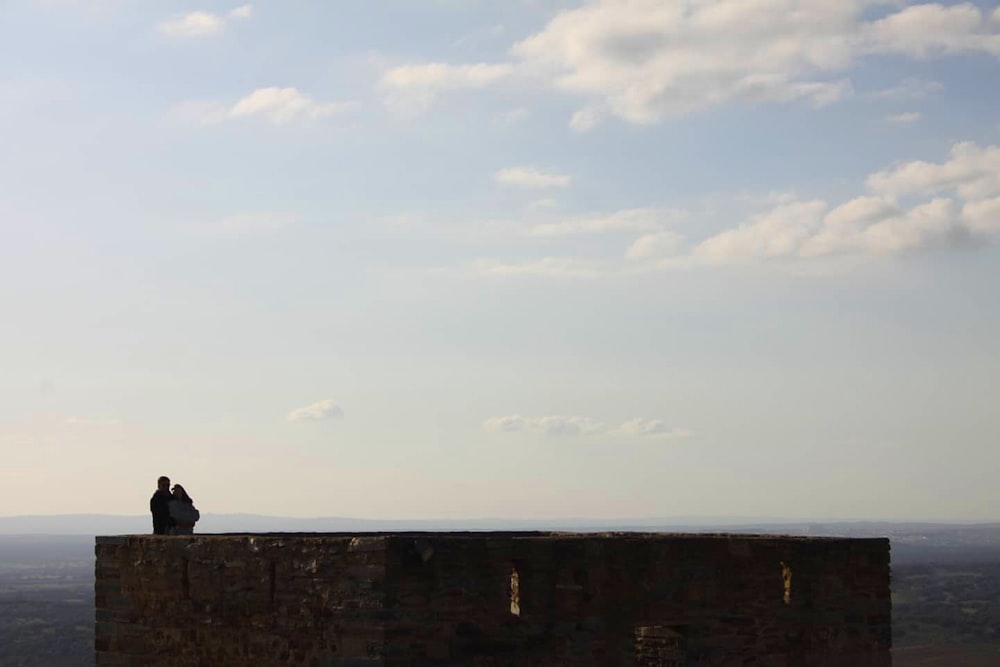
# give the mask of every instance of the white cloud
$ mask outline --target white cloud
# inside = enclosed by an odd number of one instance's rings
[[[970,3],[947,6],[935,2],[905,7],[900,11],[863,26],[867,41],[867,51],[874,53],[902,54],[917,58],[926,58],[959,52],[983,52],[1000,56],[1000,36],[995,25],[990,25],[988,18],[980,9]]]
[[[694,433],[689,430],[669,426],[666,422],[658,419],[651,419],[638,418],[625,422],[611,432],[612,435],[631,437],[646,437],[670,439],[676,439],[692,437]]]
[[[275,125],[284,125],[294,122],[304,122],[321,120],[357,109],[359,105],[355,102],[318,102],[295,88],[268,87],[257,89],[231,106],[215,102],[201,102],[193,101],[180,104],[173,111],[173,115],[181,121],[186,123],[206,125],[242,118],[259,117]]]
[[[886,255],[950,247],[967,242],[969,237],[968,231],[961,222],[959,206],[953,199],[938,198],[914,207],[902,214],[883,220],[871,225],[862,231],[856,244],[865,254]]]
[[[510,110],[497,115],[497,120],[504,125],[512,125],[520,122],[526,119],[530,114],[529,110],[525,107],[521,106]]]
[[[508,433],[533,430],[552,436],[589,435],[600,433],[604,430],[604,425],[588,417],[557,415],[530,418],[515,414],[506,416],[488,418],[483,425],[484,429],[491,432]]]
[[[528,260],[479,259],[472,267],[480,273],[499,276],[534,276],[561,279],[582,279],[641,274],[651,271],[769,261],[814,262],[834,256],[860,258],[915,254],[1000,242],[1000,147],[961,142],[952,148],[948,157],[940,163],[921,161],[902,162],[871,174],[866,180],[867,190],[843,201],[799,200],[794,194],[780,193],[761,198],[744,198],[749,205],[768,208],[721,232],[686,243],[684,236],[668,228],[671,221],[687,217],[688,213],[666,209],[631,209],[610,214],[570,218],[512,229],[530,238],[563,239],[614,232],[633,236],[624,256],[605,253],[588,256],[552,255]]]
[[[866,227],[900,216],[903,212],[898,206],[880,196],[862,196],[851,200],[826,213],[820,225],[814,221],[809,232],[815,232],[805,240],[795,252],[804,256],[821,256],[835,254],[843,251],[845,247],[858,244],[858,236]]]
[[[978,235],[1000,236],[1000,197],[999,197],[969,203],[964,206],[962,215],[971,232]]]
[[[229,20],[241,20],[250,18],[253,14],[253,7],[249,5],[244,5],[231,10],[227,15],[220,15],[205,11],[195,11],[169,19],[158,24],[157,29],[160,33],[172,37],[191,38],[215,35],[224,31]]]
[[[660,420],[639,418],[627,421],[614,428],[590,417],[575,415],[554,415],[538,417],[526,417],[515,414],[501,417],[492,417],[484,421],[483,427],[486,431],[496,433],[536,432],[549,436],[598,436],[628,438],[685,438],[694,435],[690,430],[669,427],[666,423]]]
[[[264,117],[274,124],[284,124],[298,119],[316,120],[342,113],[355,108],[356,104],[351,102],[329,103],[319,103],[294,88],[284,88],[270,87],[256,90],[236,103],[230,110],[230,116],[234,118],[259,115]]]
[[[626,256],[631,259],[661,259],[678,255],[682,249],[683,237],[676,233],[668,231],[660,231],[652,233],[645,234],[633,242],[626,252]]]
[[[493,417],[486,420],[483,426],[485,430],[492,432],[517,432],[525,430],[528,428],[530,420],[517,414],[500,417]]]
[[[740,227],[723,232],[700,243],[694,250],[695,256],[711,264],[720,264],[749,259],[785,257],[795,255],[801,245],[813,232],[818,225],[826,206],[821,200],[780,205],[768,213],[757,215]]]
[[[825,202],[818,201],[790,204],[753,218],[750,223],[705,240],[694,249],[694,255],[698,260],[711,264],[724,264],[757,260],[807,258],[846,254],[878,256],[919,252],[965,244],[971,239],[971,232],[963,222],[958,204],[953,199],[939,198],[905,209],[878,197],[860,197],[828,212]]]
[[[607,114],[606,110],[602,107],[595,105],[590,105],[575,112],[571,117],[569,125],[574,130],[581,133],[590,131],[599,125]]]
[[[622,232],[660,232],[664,226],[680,219],[684,216],[683,212],[671,209],[637,208],[618,211],[608,214],[565,219],[554,222],[544,223],[533,226],[529,232],[531,236],[542,237],[561,237]]]
[[[873,174],[867,180],[868,188],[874,192],[888,196],[930,195],[954,188],[962,198],[973,199],[1000,194],[1000,146],[983,147],[971,142],[956,144],[951,150],[950,159],[940,164],[917,161],[902,163]]]
[[[514,71],[514,66],[506,63],[496,64],[484,63],[455,65],[444,63],[430,63],[417,65],[404,65],[391,68],[382,75],[378,85],[386,96],[386,102],[392,107],[403,114],[419,114],[429,109],[437,95],[443,92],[470,89],[480,89],[510,77]]]
[[[607,113],[634,123],[650,123],[732,103],[785,103],[801,100],[821,107],[853,94],[852,81],[845,75],[863,59],[887,54],[923,60],[968,52],[1000,55],[1000,21],[971,3],[951,4],[930,3],[893,8],[875,21],[866,17],[871,0],[687,0],[676,2],[657,0],[597,0],[555,14],[542,30],[512,45],[510,63],[467,65],[407,65],[390,70],[383,78],[382,86],[422,91],[421,100],[447,88],[486,86],[514,76],[583,98],[586,104],[569,121],[576,131],[592,130]],[[923,85],[913,83],[885,96],[929,94],[938,88],[932,81]]]
[[[721,0],[668,3],[652,1],[605,0],[558,14],[542,31],[514,45],[513,52],[531,69],[547,73],[556,89],[597,99],[599,107],[631,122],[648,123],[737,100],[756,102],[804,99],[821,106],[851,93],[849,81],[809,77],[845,69],[851,64],[853,53],[847,38],[856,22],[858,12],[854,2],[791,2],[787,0]],[[584,112],[571,121],[577,130],[594,126],[593,112]]]
[[[595,435],[604,431],[604,425],[597,421],[585,416],[573,416],[553,415],[533,419],[530,424],[549,436],[562,436]]]
[[[312,421],[320,421],[343,418],[344,414],[342,408],[333,401],[328,399],[303,407],[293,410],[288,414],[287,419],[289,422]]]
[[[400,89],[416,89],[436,91],[469,88],[481,88],[509,76],[514,71],[511,64],[492,64],[484,63],[461,65],[454,65],[443,63],[431,63],[422,65],[404,65],[393,68],[383,74],[380,82],[383,86]]]
[[[498,170],[495,174],[495,180],[501,184],[530,189],[553,188],[560,188],[569,187],[571,183],[571,176],[546,172],[530,167],[511,167]]]
[[[867,180],[869,194],[856,197],[832,209],[823,201],[787,203],[755,217],[740,227],[725,231],[700,243],[692,253],[703,262],[715,264],[775,258],[809,258],[848,254],[874,256],[895,255],[960,247],[971,243],[996,242],[1000,226],[1000,147],[961,143],[952,148],[949,159],[941,163],[918,161],[902,163],[870,175]],[[902,197],[934,197],[910,204],[899,203]],[[955,196],[940,196],[951,191]]]
[[[229,12],[228,16],[234,19],[246,19],[251,18],[254,14],[254,9],[252,5],[246,4],[233,9]]]
[[[902,112],[904,113],[894,114],[886,116],[886,121],[896,124],[910,124],[920,120],[921,116],[920,112]]]
[[[224,20],[215,14],[202,11],[195,11],[176,18],[165,21],[157,26],[158,31],[163,34],[174,37],[197,37],[213,35],[222,32],[225,24]]]

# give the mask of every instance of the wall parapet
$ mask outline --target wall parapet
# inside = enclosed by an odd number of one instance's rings
[[[753,659],[758,665],[890,666],[891,626],[889,540],[732,535],[637,533],[397,533],[122,536],[96,538],[96,665],[230,665],[367,665],[390,664],[471,665],[742,665]]]

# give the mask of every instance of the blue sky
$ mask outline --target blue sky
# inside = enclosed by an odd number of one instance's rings
[[[803,0],[563,1],[415,0],[365,3],[9,0],[0,5],[0,436],[10,473],[0,489],[2,513],[140,512],[160,473],[184,483],[204,511],[374,517],[749,517],[991,520],[1000,511],[997,391],[1000,330],[1000,8],[997,4]]]

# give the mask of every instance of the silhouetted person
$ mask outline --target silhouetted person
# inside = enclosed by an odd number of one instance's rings
[[[159,535],[164,535],[168,534],[170,528],[175,524],[175,520],[171,517],[169,509],[169,501],[171,500],[170,487],[170,479],[165,476],[160,476],[157,481],[157,490],[150,499],[150,511],[152,515],[153,529],[153,533]]]
[[[192,535],[195,523],[200,519],[200,513],[194,506],[191,498],[180,484],[176,484],[172,489],[173,493],[168,505],[170,517],[175,521],[174,526],[167,532],[172,535]]]

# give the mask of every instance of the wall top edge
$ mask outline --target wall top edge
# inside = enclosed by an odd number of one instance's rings
[[[806,543],[846,543],[857,544],[890,542],[888,537],[864,537],[806,536],[771,534],[636,532],[555,532],[537,531],[515,532],[503,531],[463,532],[429,532],[407,531],[403,532],[333,532],[313,533],[309,532],[269,533],[204,533],[191,536],[164,536],[144,534],[95,536],[95,543],[99,545],[125,544],[137,540],[182,540],[217,541],[255,539],[307,540],[322,539],[349,539],[356,538],[393,540],[398,539],[476,540],[516,539],[564,541],[587,540],[604,540],[618,542],[702,541],[707,542],[734,541]]]

